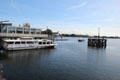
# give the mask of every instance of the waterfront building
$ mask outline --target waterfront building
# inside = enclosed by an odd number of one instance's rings
[[[17,26],[13,26],[12,23],[7,23],[9,22],[5,23],[7,22],[0,22],[0,37],[36,37],[40,38],[45,37],[45,38],[49,36],[46,34],[42,34],[41,32],[43,31],[41,29],[33,28],[32,29],[29,23],[26,23],[22,25]]]
[[[24,25],[20,26],[21,25],[17,26],[13,26],[12,23],[0,23],[0,33],[9,33],[22,34],[41,34],[41,29],[32,28],[31,29],[30,24],[26,23]]]

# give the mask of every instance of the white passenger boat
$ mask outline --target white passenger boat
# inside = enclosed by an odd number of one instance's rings
[[[37,39],[29,38],[20,38],[16,39],[7,39],[3,40],[3,41],[2,45],[5,50],[17,50],[30,49],[44,48],[53,48],[57,45],[56,44],[54,41],[50,40]]]

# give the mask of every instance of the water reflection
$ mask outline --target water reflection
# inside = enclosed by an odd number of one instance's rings
[[[102,48],[89,48],[91,47],[87,48],[87,57],[88,65],[91,65],[98,67],[102,65],[104,65],[104,64],[106,60],[106,49]],[[95,64],[96,65],[94,65],[94,64]]]
[[[6,61],[7,63],[21,65],[22,64],[27,65],[33,62],[33,60],[37,61],[38,60],[43,60],[44,57],[46,57],[52,53],[53,53],[54,49],[39,49],[37,50],[28,50],[14,51],[4,51],[4,52],[0,54],[0,57],[1,59]]]
[[[8,53],[7,55],[6,51],[2,50],[0,50],[0,60],[7,59],[8,57]]]
[[[42,57],[46,55],[48,55],[54,51],[54,49],[36,49],[36,50],[4,51],[4,52],[2,52],[1,54],[7,54],[8,58],[11,58],[11,59],[18,59],[18,58],[22,60],[22,59],[27,59],[28,60],[32,58],[36,58],[41,56]],[[21,59],[21,58],[23,58]]]
[[[24,78],[26,80],[24,77],[27,76],[24,74],[28,74],[27,75],[30,76],[29,74],[31,74],[35,72],[35,71],[39,73],[39,71],[38,71],[40,68],[40,64],[43,64],[50,54],[51,56],[52,52],[53,54],[55,49],[39,49],[37,50],[29,50],[13,51],[5,52],[4,55],[7,54],[7,59],[3,57],[4,59],[1,61],[0,62],[4,67],[5,77],[9,80],[16,80],[20,77],[21,74],[22,76],[22,77],[21,80],[23,80],[22,78]],[[27,78],[30,79],[29,77]],[[19,77],[18,76],[19,74]]]
[[[105,65],[107,64],[107,56],[106,49],[102,48],[92,48],[88,47],[87,50],[87,66],[88,66],[90,67],[87,67],[86,72],[88,72],[89,77],[92,79],[99,80],[99,79],[102,80],[102,79],[107,80],[111,79],[113,77],[110,77],[114,74],[110,74],[108,73],[112,73],[107,70],[110,69],[109,66]]]

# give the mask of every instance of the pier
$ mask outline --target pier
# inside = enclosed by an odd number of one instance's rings
[[[107,40],[103,38],[88,38],[88,46],[93,47],[102,48],[106,48],[106,46]]]
[[[106,48],[107,40],[104,38],[100,37],[100,27],[98,27],[98,36],[96,37],[89,37],[88,40],[88,46],[93,47],[102,48]]]

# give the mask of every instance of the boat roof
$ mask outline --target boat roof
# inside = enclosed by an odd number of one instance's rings
[[[26,40],[16,39],[9,40],[11,39],[7,39],[3,41],[7,42],[11,42],[20,41],[53,41],[51,40],[41,39],[37,40],[39,39]]]

